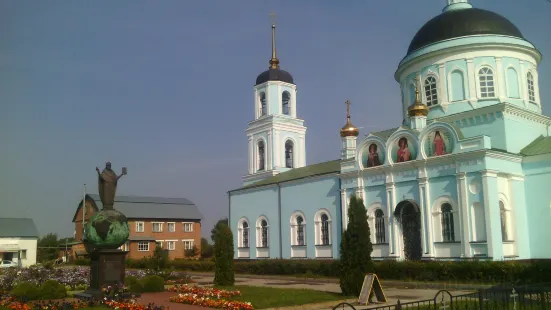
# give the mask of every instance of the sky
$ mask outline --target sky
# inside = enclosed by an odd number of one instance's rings
[[[404,57],[411,39],[424,23],[440,13],[445,4],[444,0],[331,1],[327,0],[275,1],[242,0],[179,1],[175,0],[67,1],[0,1],[0,188],[0,217],[32,217],[41,235],[53,232],[61,237],[73,235],[74,227],[71,221],[86,184],[88,193],[98,193],[95,167],[103,169],[106,161],[111,161],[116,172],[128,166],[128,174],[120,180],[117,195],[185,197],[197,204],[203,215],[203,233],[206,237],[217,220],[228,215],[227,191],[240,187],[247,170],[246,124],[253,119],[253,87],[257,75],[268,68],[271,48],[269,12],[277,13],[277,49],[281,68],[292,73],[297,85],[297,115],[306,121],[306,164],[336,159],[340,156],[339,129],[345,124],[346,100],[350,99],[353,124],[361,128],[360,138],[367,133],[399,126],[402,122],[399,84],[393,78],[398,62]],[[550,1],[546,0],[472,0],[475,7],[491,10],[510,19],[543,54],[543,61],[539,68],[540,94],[546,116],[551,114],[551,74]]]

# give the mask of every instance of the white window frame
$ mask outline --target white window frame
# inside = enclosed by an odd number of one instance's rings
[[[142,221],[138,221],[140,222],[136,222],[136,227],[135,227],[136,232],[144,232],[144,222]],[[141,226],[141,230],[140,228]]]
[[[298,211],[293,213],[290,219],[290,238],[291,238],[290,242],[292,246],[307,246],[307,239],[306,235],[307,231],[306,227],[306,218],[302,212]],[[297,217],[301,216],[303,220],[302,224],[303,232],[303,244],[299,244],[298,239],[298,228]]]
[[[26,261],[27,257],[27,251],[26,249],[22,249],[20,254],[20,258],[23,259],[25,259]]]
[[[175,232],[176,230],[176,223],[174,222],[167,222],[167,231],[170,232]],[[171,228],[172,225],[172,230]]]
[[[184,244],[184,250],[189,250],[193,249],[194,243],[195,240],[191,239],[183,239],[182,241]]]
[[[256,244],[257,248],[269,248],[270,246],[270,239],[269,241],[270,233],[270,225],[268,219],[264,216],[262,216],[257,219],[256,225],[257,233]],[[262,241],[263,237],[262,232],[262,221],[266,221],[266,246],[263,246]]]
[[[427,75],[426,75],[423,81],[422,87],[423,95],[424,100],[425,98],[425,103],[427,107],[431,107],[436,106],[440,104],[439,87],[439,80],[438,78],[435,74],[431,73]],[[426,91],[426,87],[432,85],[432,83],[428,85],[426,85],[427,80],[431,78],[435,79],[434,80],[434,88],[436,92],[434,96],[436,100],[436,102],[429,105],[429,99],[426,94],[427,90]],[[431,94],[431,98],[433,97]]]
[[[332,217],[328,209],[321,209],[319,210],[318,210],[315,216],[315,245],[318,246],[332,246]],[[322,244],[322,223],[321,218],[322,214],[326,214],[328,218],[328,244]]]
[[[526,86],[528,97],[528,101],[534,103],[536,103],[536,84],[535,80],[536,80],[534,73],[532,73],[529,69],[526,75]],[[530,82],[531,80],[532,84],[530,86]]]
[[[250,225],[249,221],[245,218],[242,218],[238,223],[238,247],[245,248],[249,248],[250,246],[251,239],[250,230]],[[244,238],[245,229],[243,227],[244,222],[245,223],[247,224],[246,232],[247,230],[247,243],[245,247]]]
[[[166,240],[167,244],[167,249],[170,251],[174,251],[176,248],[176,241],[178,240]]]
[[[138,244],[138,251],[141,252],[149,252],[149,241],[139,241]]]
[[[460,211],[458,205],[455,200],[448,196],[441,196],[435,200],[431,208],[432,219],[433,237],[435,242],[446,243],[457,243],[461,241],[460,234],[460,222],[459,224]],[[443,229],[442,222],[443,215],[442,210],[442,206],[447,203],[451,205],[452,209],[452,213],[454,229],[454,233],[455,241],[444,241]]]
[[[152,222],[152,232],[163,232],[163,222]],[[155,225],[159,225],[159,230],[155,230]]]
[[[193,224],[195,223],[191,222],[182,222],[183,224],[183,228],[184,232],[193,232]],[[189,229],[185,228],[187,227],[191,227]]]
[[[499,85],[497,84],[496,71],[492,66],[488,65],[484,64],[486,65],[482,65],[477,69],[476,74],[476,78],[477,86],[476,86],[478,98],[483,100],[496,99],[498,95],[499,91]],[[484,97],[482,91],[481,81],[480,78],[481,76],[480,71],[484,69],[488,69],[491,70],[492,74],[491,73],[493,85],[493,96],[488,96]],[[486,88],[489,86],[485,86]]]

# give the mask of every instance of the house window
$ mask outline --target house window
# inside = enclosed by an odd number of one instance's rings
[[[381,209],[377,209],[375,212],[375,222],[376,240],[376,244],[381,244],[385,243],[385,226],[384,213]]]
[[[479,78],[480,94],[481,98],[491,98],[495,97],[495,90],[494,77],[492,69],[488,67],[484,67],[479,70]]]
[[[437,89],[437,84],[436,79],[434,76],[430,76],[425,79],[425,83],[424,87],[426,99],[427,106],[431,106],[436,105],[438,104]]]
[[[302,217],[303,216],[297,216],[296,220],[297,240],[297,245],[301,246],[305,245],[304,236],[304,221]]]
[[[282,94],[282,113],[285,115],[289,115],[289,106],[290,96],[289,92],[285,91]]]
[[[192,232],[193,230],[193,223],[184,223],[184,232]]]
[[[329,245],[329,219],[327,214],[323,213],[321,216],[321,245]]]
[[[183,240],[184,244],[184,250],[191,250],[193,247],[193,240]]]
[[[163,241],[156,241],[156,247],[162,248],[163,246]]]
[[[293,168],[293,142],[289,140],[285,142],[285,152],[286,168]]]
[[[149,242],[147,241],[139,241],[138,244],[138,251],[149,251]]]
[[[23,259],[27,259],[27,250],[22,250],[20,254],[20,258]]]
[[[261,223],[261,247],[268,247],[268,225],[266,220],[262,220]]]
[[[175,250],[175,241],[167,241],[168,250]]]
[[[247,248],[249,247],[249,226],[247,221],[243,221],[242,226],[242,247]]]
[[[508,230],[508,226],[507,212],[505,208],[504,204],[501,200],[499,203],[500,211],[501,225],[501,229],[502,241],[509,241]]]
[[[534,102],[536,101],[535,93],[534,78],[533,74],[530,71],[527,75],[527,79],[528,91],[529,101]]]
[[[258,170],[264,170],[265,168],[264,157],[265,159],[265,148],[264,141],[259,141],[258,144]]]
[[[153,227],[153,230],[151,231],[156,232],[162,232],[162,223],[152,223]]]
[[[454,227],[454,223],[452,206],[448,203],[444,203],[441,207],[441,216],[442,228],[443,242],[454,242],[455,240]]]
[[[144,232],[144,222],[136,222],[136,232]]]
[[[125,242],[122,248],[123,251],[129,251],[130,245],[131,244],[127,241],[128,242]]]
[[[267,113],[267,109],[266,98],[265,93],[262,92],[260,95],[260,106],[261,104],[260,110],[260,114],[261,116],[265,116]]]
[[[169,232],[175,232],[175,223],[167,223],[167,228]]]

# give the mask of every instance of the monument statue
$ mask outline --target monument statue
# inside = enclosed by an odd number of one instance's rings
[[[111,168],[111,163],[107,161],[105,169],[100,173],[99,167],[95,167],[98,174],[98,186],[99,194],[101,201],[103,205],[103,210],[113,209],[118,180],[124,175],[126,175],[126,169],[124,166],[122,172],[118,177],[116,174]]]

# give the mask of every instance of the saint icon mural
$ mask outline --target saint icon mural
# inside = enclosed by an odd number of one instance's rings
[[[382,165],[384,161],[384,155],[381,149],[378,144],[374,143],[371,143],[368,148],[364,150],[362,163],[365,168],[373,167]]]
[[[427,156],[431,157],[436,156],[440,156],[452,153],[453,149],[452,140],[449,136],[449,133],[445,130],[435,130],[429,134],[426,140],[425,147],[425,151]]]
[[[396,155],[397,159],[396,162],[404,162],[409,161],[413,159],[412,153],[408,142],[408,138],[402,137],[398,140],[398,147],[396,151]]]

